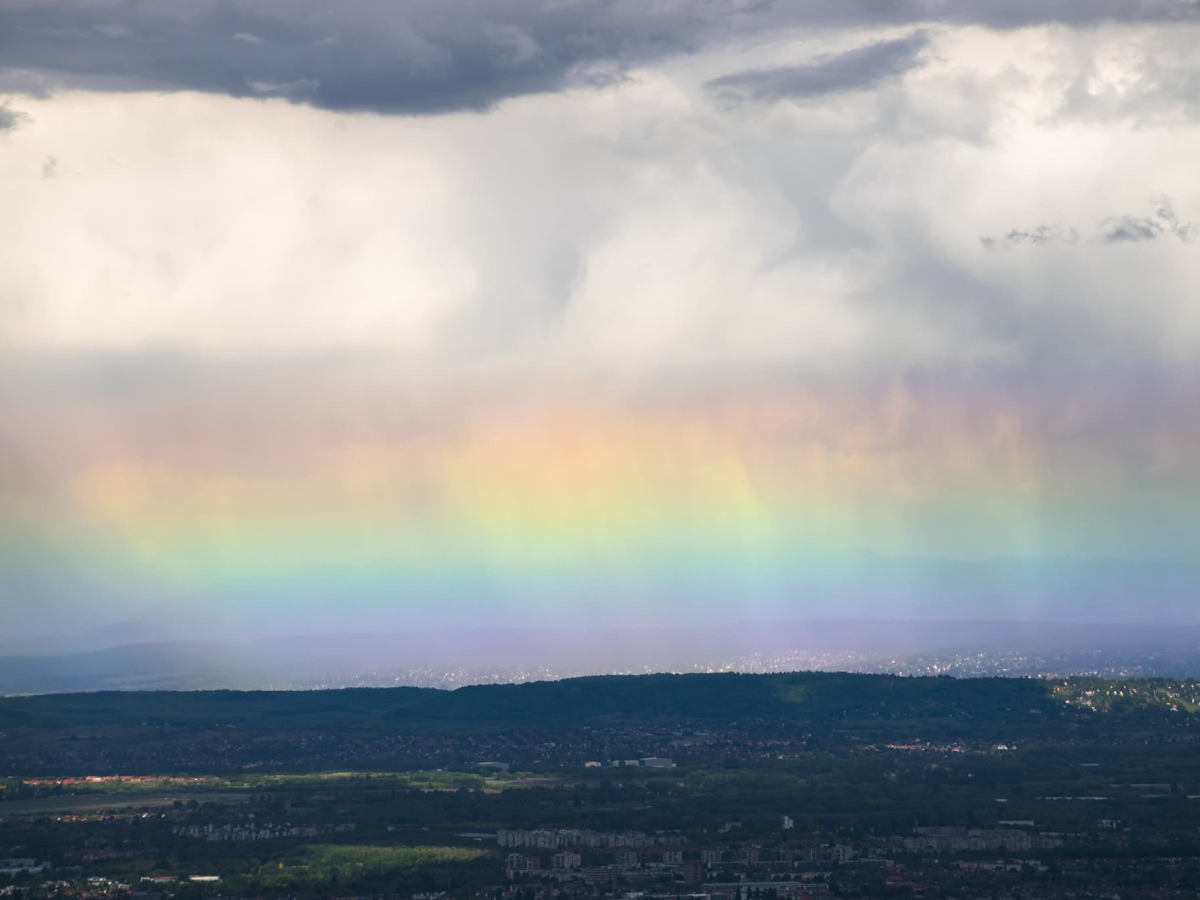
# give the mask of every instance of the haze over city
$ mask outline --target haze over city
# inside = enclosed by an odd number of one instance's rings
[[[1122,626],[1151,652],[1197,651],[1200,516],[1200,69],[1200,13],[1192,0],[925,3],[473,0],[141,3],[0,0],[0,655],[13,657],[195,642],[231,648],[338,635],[339,671],[375,666],[383,635],[411,662],[425,645],[442,673],[617,671],[734,665],[756,653],[794,653],[797,667],[910,665],[893,658],[985,644],[990,653],[1069,651],[1117,648]],[[547,663],[557,641],[581,655]],[[1088,657],[1080,671],[1128,664]]]

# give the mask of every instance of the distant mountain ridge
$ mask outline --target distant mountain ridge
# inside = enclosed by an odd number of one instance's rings
[[[788,653],[803,653],[790,668],[885,670],[889,659],[938,652],[951,653],[1001,649],[1020,652],[1087,651],[1096,657],[1142,649],[1149,659],[1171,652],[1200,671],[1200,627],[1026,622],[895,622],[832,620],[749,623],[728,626],[632,627],[584,631],[526,628],[474,628],[396,633],[314,635],[247,641],[181,641],[136,643],[82,653],[0,656],[0,694],[45,693],[109,690],[300,689],[401,684],[441,685],[451,672],[463,682],[544,680],[573,675],[731,668],[746,671],[745,660],[785,659]],[[1193,674],[1182,670],[1165,674]]]

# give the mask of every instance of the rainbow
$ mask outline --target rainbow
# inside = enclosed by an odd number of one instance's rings
[[[276,415],[233,427],[162,428],[149,435],[128,424],[54,475],[65,488],[49,499],[10,490],[5,525],[24,555],[14,566],[87,572],[72,601],[86,607],[97,594],[119,604],[124,594],[220,611],[247,604],[261,607],[262,617],[303,629],[306,604],[328,603],[423,625],[498,617],[581,625],[611,612],[657,618],[761,618],[901,613],[977,617],[1078,610],[1081,589],[1113,607],[1141,601],[1146,569],[1185,563],[1199,507],[1192,435],[1156,434],[1157,471],[1132,473],[1112,444],[1088,444],[1086,418],[1073,429],[1047,430],[1047,416],[944,392],[887,392],[865,398],[793,391],[650,403],[583,395],[536,401],[476,400],[444,416],[423,419],[369,405],[350,417],[319,408],[289,425]],[[1172,595],[1173,615],[1187,614],[1191,601]],[[1126,567],[1113,584],[1113,560]]]

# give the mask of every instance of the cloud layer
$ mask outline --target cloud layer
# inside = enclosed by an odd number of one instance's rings
[[[1014,28],[1053,23],[1087,26],[1105,22],[1195,21],[1198,14],[1194,0],[1050,0],[981,0],[932,6],[925,1],[799,0],[769,4],[756,0],[674,0],[652,4],[619,0],[453,0],[420,0],[399,4],[376,0],[346,0],[333,5],[309,0],[273,0],[250,4],[208,0],[187,3],[65,0],[5,0],[0,8],[0,86],[37,92],[66,87],[97,89],[199,90],[239,96],[280,96],[330,109],[426,114],[464,109],[485,110],[503,99],[583,85],[610,83],[630,70],[739,39],[764,39],[784,29],[881,28],[929,23]],[[822,90],[856,79],[879,77],[904,61],[912,47],[881,45],[871,50],[789,73],[748,75],[722,86],[770,93]]]

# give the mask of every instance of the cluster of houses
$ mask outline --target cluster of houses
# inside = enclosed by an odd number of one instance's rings
[[[503,847],[558,851],[549,856],[550,867],[546,870],[542,853],[510,852],[505,859],[506,876],[511,880],[536,876],[564,881],[581,881],[588,884],[604,884],[647,876],[669,874],[693,886],[710,884],[709,879],[721,869],[777,868],[790,870],[794,863],[850,863],[857,855],[850,845],[838,843],[827,845],[817,842],[806,842],[797,846],[764,847],[757,845],[734,845],[685,851],[686,838],[679,834],[647,834],[640,832],[600,832],[568,829],[546,830],[500,830],[496,841]],[[597,851],[604,853],[608,861],[603,865],[584,866],[586,852],[594,861]]]
[[[680,833],[604,832],[570,829],[501,830],[495,835],[498,845],[520,851],[507,854],[504,868],[510,882],[530,878],[604,886],[681,882],[705,900],[754,900],[769,895],[746,893],[746,886],[761,882],[775,892],[767,900],[787,895],[821,893],[822,883],[812,881],[820,872],[827,876],[834,866],[850,869],[882,869],[894,880],[895,853],[906,851],[962,852],[999,851],[1006,853],[1048,850],[1064,846],[1062,835],[1035,832],[1031,822],[1002,822],[997,828],[916,827],[910,836],[873,837],[850,844],[817,835],[765,844],[731,841],[718,846],[694,846]],[[998,865],[1028,870],[1028,861],[1009,860]],[[794,830],[794,820],[784,815],[781,822],[784,833]],[[725,835],[741,824],[729,821],[717,831]],[[738,877],[736,890],[725,882]]]

